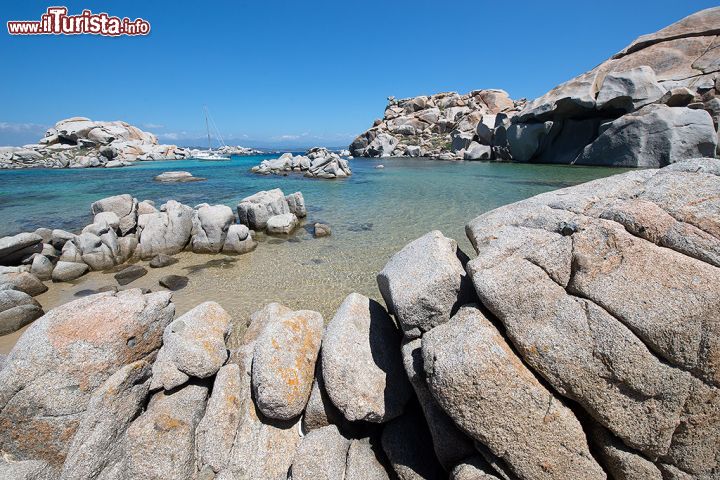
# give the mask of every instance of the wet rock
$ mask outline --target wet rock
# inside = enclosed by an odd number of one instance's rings
[[[176,291],[186,287],[189,282],[189,278],[185,276],[176,275],[167,275],[163,277],[159,280],[159,284],[164,287],[172,291]]]
[[[310,396],[315,368],[315,364],[320,346],[324,321],[320,314],[312,311],[297,311],[283,315],[280,319],[269,322],[255,345],[252,374],[252,384],[257,406],[267,417],[282,420],[289,420],[301,414]]]
[[[196,437],[198,465],[203,466],[209,466],[213,472],[217,472],[225,468],[229,462],[231,449],[235,440],[238,425],[241,419],[239,413],[242,400],[241,371],[238,365],[229,364],[220,368],[216,375],[212,390],[212,394],[208,402],[205,414],[197,428]]]
[[[70,445],[60,479],[85,479],[95,478],[107,467],[120,461],[122,453],[119,448],[122,438],[132,421],[142,412],[149,389],[149,382],[151,371],[150,364],[144,360],[139,360],[123,367],[107,379],[90,397],[84,416]]]
[[[297,217],[291,213],[276,215],[269,218],[267,222],[267,232],[273,234],[289,234],[295,229],[298,223]]]
[[[315,238],[319,238],[329,236],[331,235],[331,230],[329,225],[321,223],[315,223],[313,229],[313,234]]]
[[[179,386],[175,379],[184,377],[207,378],[215,374],[225,362],[228,356],[225,341],[230,322],[230,316],[216,302],[205,302],[192,309],[169,324],[165,329],[163,336],[163,345],[158,354],[158,358],[153,368],[152,390],[162,387],[169,390]],[[177,375],[178,371],[184,375]]]
[[[193,226],[194,210],[190,207],[171,200],[162,206],[160,212],[141,215],[138,219],[139,240],[138,251],[140,258],[149,259],[159,254],[173,255],[178,253],[184,249],[190,240]]]
[[[350,444],[349,440],[342,436],[335,425],[330,425],[310,432],[302,439],[298,447],[291,469],[292,480],[306,480],[323,479],[332,480],[344,478],[347,454]]]
[[[354,292],[346,298],[327,327],[323,341],[322,358],[322,373],[327,392],[334,405],[342,412],[345,418],[351,421],[386,422],[400,415],[411,395],[411,389],[404,371],[399,349],[402,336],[382,306],[377,302]]]
[[[19,290],[2,290],[0,293],[0,336],[14,332],[42,316],[44,312],[40,304],[29,295]]]
[[[128,478],[145,479],[184,479],[191,478],[195,472],[195,431],[202,418],[208,394],[207,387],[196,385],[188,385],[183,388],[172,392],[160,391],[153,396],[146,410],[127,430],[125,444],[125,474]]]
[[[504,460],[519,478],[545,479],[588,478],[604,479],[606,475],[590,454],[583,429],[571,410],[542,385],[517,357],[491,322],[475,306],[465,306],[446,324],[436,327],[424,336],[422,342],[423,358],[429,389],[443,409],[461,428]]]
[[[247,226],[239,224],[234,224],[229,227],[225,241],[222,250],[223,253],[227,253],[244,254],[254,250],[257,246],[257,242],[253,239]]]
[[[162,268],[178,263],[178,261],[176,258],[163,254],[159,254],[153,258],[149,263],[150,268]]]
[[[76,279],[85,274],[90,269],[87,265],[83,263],[69,262],[61,260],[56,264],[52,274],[52,278],[53,282],[68,282]]]
[[[48,287],[41,282],[35,275],[25,271],[14,272],[0,273],[0,285],[4,284],[13,289],[18,290],[32,296],[36,296],[48,290]]]
[[[290,213],[289,207],[286,199],[283,193],[280,189],[274,189],[269,191],[262,191],[241,200],[237,207],[239,222],[244,225],[253,230],[264,230],[270,217],[283,214]]]
[[[433,231],[407,245],[392,257],[377,277],[378,286],[389,311],[394,314],[406,336],[417,337],[437,325],[447,322],[459,304],[466,303],[462,299],[466,297],[471,298],[471,288],[467,286],[466,275],[463,265],[465,256],[458,248],[455,241],[442,235],[440,231]]]
[[[13,236],[4,237],[0,238],[0,265],[16,265],[25,257],[41,252],[43,239],[42,237],[34,233],[21,233]]]
[[[144,295],[138,290],[128,290],[114,294],[106,293],[80,299],[55,308],[33,323],[18,340],[0,374],[0,443],[4,451],[19,458],[44,460],[57,467],[63,463],[70,444],[82,420],[92,393],[122,366],[147,357],[160,347],[163,331],[174,315],[174,307],[167,292]]]
[[[218,253],[222,249],[226,239],[229,227],[235,222],[235,217],[231,208],[224,205],[205,205],[197,209],[197,214],[193,221],[193,226],[191,242],[192,251],[196,253]]]
[[[388,423],[383,430],[381,439],[382,447],[396,475],[399,480],[430,480],[446,478],[447,474],[442,469],[435,456],[432,446],[432,441],[423,417],[416,407],[409,409],[401,416]]]
[[[147,269],[139,265],[130,265],[114,275],[114,277],[119,285],[126,285],[142,277],[148,273]]]

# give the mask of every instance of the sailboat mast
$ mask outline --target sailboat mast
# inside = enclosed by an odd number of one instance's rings
[[[208,146],[209,150],[212,150],[211,143],[210,133],[209,129],[208,118],[208,114],[207,107],[204,108],[205,112],[206,128],[208,140]]]

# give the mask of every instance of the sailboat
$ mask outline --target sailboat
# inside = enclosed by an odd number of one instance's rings
[[[229,161],[230,157],[221,154],[217,152],[213,152],[212,147],[209,125],[209,113],[207,107],[204,107],[206,128],[208,141],[208,150],[199,153],[194,157],[201,161]],[[224,147],[225,145],[214,121],[215,120],[211,120],[219,143]]]

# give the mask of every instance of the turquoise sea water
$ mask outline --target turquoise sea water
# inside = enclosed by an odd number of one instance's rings
[[[202,162],[194,160],[139,163],[131,168],[113,169],[0,171],[0,236],[47,227],[76,231],[92,221],[89,209],[91,202],[110,195],[128,193],[140,199],[153,199],[158,205],[171,198],[193,206],[205,202],[226,204],[234,208],[240,199],[261,190],[279,187],[286,193],[302,190],[308,209],[308,219],[291,236],[282,238],[258,235],[259,248],[243,256],[201,255],[185,252],[176,255],[179,263],[163,269],[148,269],[148,274],[123,288],[159,289],[158,278],[168,274],[186,275],[190,280],[188,286],[172,295],[178,315],[207,300],[217,301],[230,313],[239,334],[250,314],[273,300],[295,309],[317,309],[328,321],[346,296],[355,291],[381,301],[375,277],[392,255],[411,241],[436,228],[455,240],[472,258],[474,254],[464,232],[464,225],[472,218],[491,209],[537,194],[621,172],[606,168],[473,162],[446,162],[422,159],[352,159],[353,176],[342,180],[308,179],[293,173],[288,176],[260,176],[249,172],[249,168],[268,156],[234,157],[229,162]],[[86,291],[116,283],[108,273],[92,272],[71,283],[48,283],[50,290],[36,298],[46,310],[72,300]],[[208,181],[179,184],[154,183],[153,177],[168,170],[186,170]],[[330,224],[333,236],[315,239],[311,233],[313,223],[318,221]],[[21,332],[0,338],[0,353],[10,349]],[[373,168],[382,162],[384,169]]]
[[[228,162],[202,162],[195,160],[138,163],[132,167],[119,169],[35,170],[0,171],[0,236],[46,227],[76,230],[90,222],[89,206],[93,201],[110,195],[129,193],[141,200],[150,198],[159,204],[171,198],[193,206],[202,202],[226,204],[234,208],[240,199],[261,190],[279,187],[287,193],[299,190],[304,194],[312,219],[330,223],[337,232],[369,232],[403,242],[434,228],[460,233],[465,222],[490,209],[550,190],[571,185],[620,172],[609,168],[474,162],[445,162],[421,159],[351,159],[354,175],[347,179],[331,181],[305,178],[297,175],[282,176],[260,176],[249,172],[250,167],[271,156],[267,156],[234,157]],[[179,184],[163,184],[153,181],[154,176],[168,170],[185,170],[208,181]],[[385,164],[385,169],[374,169],[377,164]]]

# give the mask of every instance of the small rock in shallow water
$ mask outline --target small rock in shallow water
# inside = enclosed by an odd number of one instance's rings
[[[314,226],[314,230],[313,235],[317,238],[319,238],[332,235],[331,234],[331,230],[329,225],[321,223],[315,223]]]
[[[206,178],[198,177],[194,177],[190,172],[180,171],[175,171],[173,172],[165,172],[153,178],[156,181],[166,183],[179,183],[201,181],[206,180]]]
[[[384,165],[380,164],[378,165],[377,165],[373,168],[378,169],[383,169],[385,168]]]
[[[147,274],[147,269],[139,265],[132,265],[125,268],[113,276],[120,285],[126,285],[143,276]]]
[[[168,290],[176,291],[186,287],[189,281],[188,277],[177,275],[168,275],[163,277],[159,280],[159,284],[164,287],[170,289]]]
[[[161,268],[172,265],[178,262],[178,259],[168,255],[163,254],[159,254],[150,261],[149,266],[152,268]]]

